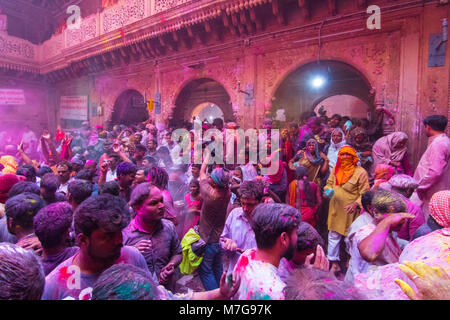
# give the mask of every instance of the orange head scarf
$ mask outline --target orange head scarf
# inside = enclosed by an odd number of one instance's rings
[[[348,146],[344,146],[339,150],[337,162],[335,168],[336,185],[342,185],[346,183],[352,176],[354,172],[358,162],[358,157],[355,151],[352,147]],[[347,153],[353,156],[345,159],[341,158],[343,153]]]

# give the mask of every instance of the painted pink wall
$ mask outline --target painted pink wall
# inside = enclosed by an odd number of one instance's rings
[[[5,131],[18,133],[17,139],[19,139],[19,135],[23,132],[25,124],[28,124],[30,127],[37,135],[42,133],[42,128],[49,128],[53,133],[55,120],[53,108],[49,107],[52,103],[49,94],[49,88],[41,83],[8,78],[4,77],[0,77],[0,88],[5,89],[9,89],[11,88],[23,90],[26,104],[24,105],[0,105],[0,113],[1,117],[0,126],[0,131]]]

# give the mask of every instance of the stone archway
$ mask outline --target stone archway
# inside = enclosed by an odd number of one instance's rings
[[[220,108],[223,114],[223,118],[225,121],[234,120],[232,105],[230,101],[231,100],[229,95],[222,84],[217,81],[210,78],[198,78],[200,79],[195,79],[189,82],[182,88],[175,101],[175,106],[172,118],[170,121],[169,125],[174,126],[179,126],[186,121],[191,122],[194,109],[201,107],[199,106],[214,105]]]
[[[327,112],[326,114],[330,117],[334,114],[340,114],[341,116],[345,116],[359,118],[367,117],[367,116],[371,109],[371,106],[367,102],[363,100],[358,97],[351,95],[332,95],[314,104],[314,111],[318,114],[319,107],[323,107]]]
[[[129,125],[137,124],[137,123],[145,121],[148,119],[148,113],[146,107],[145,99],[143,95],[135,89],[129,89],[122,92],[115,101],[112,113],[109,122],[110,125],[120,124]]]
[[[224,115],[222,109],[217,105],[213,103],[209,102],[205,102],[200,104],[194,108],[191,114],[191,118],[195,117],[203,122],[203,121],[207,121],[211,123],[216,118],[220,118],[224,121]]]
[[[330,97],[337,96],[346,95],[355,97],[363,101],[366,105],[370,107],[369,113],[373,111],[374,99],[371,89],[372,87],[366,77],[356,68],[344,62],[333,60],[321,60],[320,63],[316,61],[307,63],[298,67],[288,74],[276,89],[272,99],[271,112],[275,116],[277,109],[284,109],[286,115],[287,121],[298,121],[302,113],[308,111],[313,111],[319,103]],[[362,111],[367,114],[367,110]],[[332,115],[327,113],[328,117]]]

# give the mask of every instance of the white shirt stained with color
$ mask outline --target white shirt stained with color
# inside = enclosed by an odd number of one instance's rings
[[[284,291],[285,284],[279,276],[277,267],[267,262],[255,259],[256,253],[256,249],[251,249],[244,252],[239,259],[234,270],[241,278],[241,283],[239,289],[234,297],[235,300],[285,300]]]

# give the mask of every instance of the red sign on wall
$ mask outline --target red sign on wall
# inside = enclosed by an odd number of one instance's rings
[[[88,96],[61,96],[60,109],[60,119],[81,120],[88,120]]]

